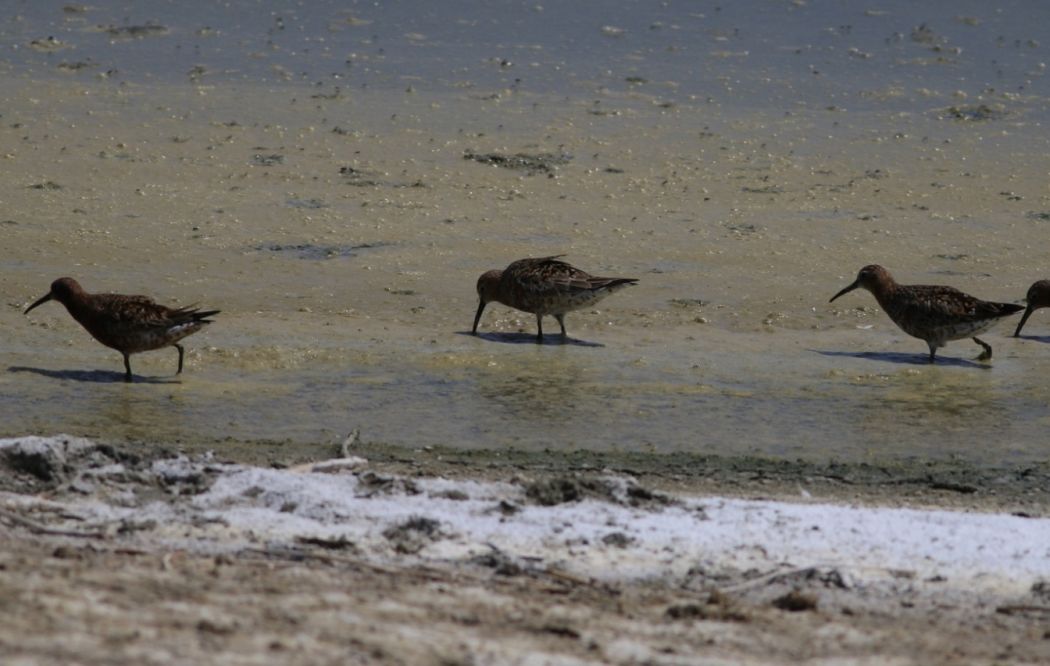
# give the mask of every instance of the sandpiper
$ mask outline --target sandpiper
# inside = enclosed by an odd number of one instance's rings
[[[855,281],[837,293],[829,302],[859,287],[869,290],[891,319],[907,334],[925,340],[929,348],[929,362],[934,362],[937,348],[944,346],[946,342],[970,337],[984,349],[978,360],[989,360],[992,356],[992,347],[975,336],[990,329],[1001,319],[1023,309],[1021,305],[983,301],[949,286],[915,285],[899,285],[885,268],[878,265],[869,265],[860,270]]]
[[[1027,320],[1034,310],[1041,308],[1050,306],[1050,280],[1039,280],[1031,285],[1026,296],[1027,307],[1014,333],[1014,337],[1019,337],[1021,331]]]
[[[558,259],[562,254],[549,257],[521,259],[512,263],[502,270],[490,270],[481,275],[477,283],[477,291],[480,299],[472,331],[476,335],[479,321],[487,304],[494,301],[525,312],[535,313],[537,321],[537,343],[543,342],[542,319],[543,315],[552,315],[559,323],[563,338],[567,337],[564,321],[565,313],[593,305],[612,293],[637,282],[634,278],[595,277]]]
[[[212,321],[206,318],[221,312],[219,310],[201,311],[197,308],[187,307],[173,309],[158,304],[146,296],[111,294],[92,294],[85,291],[74,278],[62,277],[51,283],[50,291],[27,308],[25,313],[52,299],[63,304],[71,315],[99,342],[122,353],[126,372],[125,381],[133,381],[129,358],[131,354],[172,346],[178,350],[178,375],[183,370],[184,349],[178,342],[183,338],[196,332]]]

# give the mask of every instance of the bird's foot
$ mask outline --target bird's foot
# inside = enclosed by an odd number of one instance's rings
[[[987,361],[991,360],[992,356],[992,350],[991,346],[986,343],[975,337],[972,339],[983,348],[983,352],[975,360],[982,361]]]

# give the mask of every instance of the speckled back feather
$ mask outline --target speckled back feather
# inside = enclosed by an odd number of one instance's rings
[[[510,264],[502,273],[500,280],[500,301],[514,308],[528,312],[548,314],[562,313],[581,308],[594,303],[623,287],[636,283],[637,279],[623,278],[597,277],[558,259],[564,254],[549,257],[521,259]]]

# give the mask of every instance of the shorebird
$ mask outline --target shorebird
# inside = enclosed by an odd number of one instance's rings
[[[1014,337],[1019,337],[1021,331],[1027,320],[1034,310],[1041,308],[1050,306],[1050,280],[1039,280],[1031,285],[1026,296],[1027,307],[1014,333]]]
[[[944,346],[946,342],[970,337],[984,349],[978,360],[989,360],[992,356],[992,347],[975,336],[990,329],[1001,319],[1023,309],[1021,305],[983,301],[949,286],[915,285],[899,285],[885,268],[878,265],[869,265],[860,270],[855,281],[837,293],[829,302],[857,288],[864,288],[871,292],[890,318],[907,334],[925,340],[929,348],[929,362],[934,362],[937,348]]]
[[[126,372],[125,381],[132,382],[132,375],[129,358],[131,354],[172,346],[178,350],[178,375],[183,370],[184,348],[178,343],[181,339],[198,331],[213,320],[206,319],[220,310],[202,311],[195,307],[169,308],[158,304],[146,296],[111,294],[92,294],[85,291],[74,278],[64,277],[56,280],[50,285],[50,291],[27,308],[25,314],[44,303],[53,300],[62,303],[73,318],[78,322],[99,342],[122,353]]]
[[[543,338],[542,319],[544,315],[552,315],[560,324],[562,337],[567,337],[564,321],[565,313],[593,305],[612,293],[637,282],[634,278],[595,277],[558,259],[562,254],[549,257],[521,259],[512,263],[502,270],[490,270],[481,275],[476,284],[480,302],[475,316],[472,333],[476,334],[479,321],[487,304],[494,301],[525,312],[535,313],[537,322],[537,342],[541,343]]]

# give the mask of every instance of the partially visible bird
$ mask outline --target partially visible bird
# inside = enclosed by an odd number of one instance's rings
[[[481,275],[477,282],[479,302],[472,331],[476,335],[479,321],[487,304],[494,301],[522,311],[535,314],[537,322],[537,342],[543,342],[542,320],[544,315],[552,315],[560,324],[562,337],[567,337],[564,321],[565,313],[593,305],[607,296],[627,286],[637,283],[637,279],[625,278],[595,277],[558,259],[562,254],[549,257],[521,259],[512,263],[502,270],[490,270]]]
[[[864,288],[871,292],[890,318],[907,334],[925,340],[929,348],[929,361],[934,363],[936,350],[950,341],[970,337],[984,349],[978,360],[989,360],[992,356],[992,347],[975,336],[990,329],[1001,319],[1023,309],[1021,305],[983,301],[949,286],[913,285],[899,285],[884,267],[877,265],[868,265],[860,270],[855,281],[837,293],[829,302],[857,288]]]
[[[1039,280],[1031,285],[1026,296],[1027,307],[1014,333],[1014,337],[1019,337],[1021,331],[1027,320],[1034,310],[1041,308],[1050,306],[1050,280]]]
[[[25,314],[42,304],[53,299],[63,304],[71,315],[99,342],[122,353],[126,372],[125,381],[133,381],[129,358],[131,354],[172,346],[178,350],[178,374],[183,370],[184,348],[178,342],[183,338],[196,332],[213,321],[207,318],[220,312],[219,310],[201,311],[196,307],[170,308],[158,304],[146,296],[111,294],[92,294],[85,291],[74,278],[62,277],[51,283],[50,291],[27,308]]]

